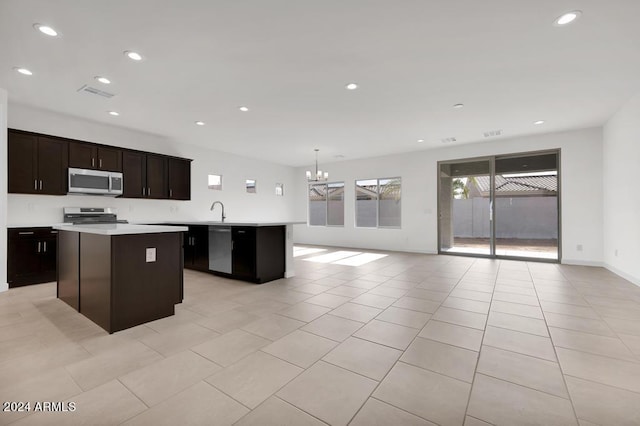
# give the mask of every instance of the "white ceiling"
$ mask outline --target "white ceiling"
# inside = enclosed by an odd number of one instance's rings
[[[350,159],[439,147],[443,138],[456,137],[459,144],[483,141],[483,132],[503,128],[505,137],[602,125],[631,96],[640,90],[640,0],[215,0],[74,0],[1,0],[0,5],[0,87],[8,89],[10,102],[29,105],[173,138],[179,141],[294,166],[312,163],[314,147],[320,148],[320,162],[334,161],[337,154]],[[552,25],[554,18],[575,8],[584,11],[579,21],[561,28]],[[76,91],[85,83],[117,94],[109,100]],[[50,38],[33,29],[34,22],[52,25],[62,37]],[[137,50],[146,57],[137,64],[123,56],[123,50]],[[26,78],[12,70],[16,66],[28,67],[35,75]],[[114,82],[106,87],[92,79],[100,74]],[[357,91],[346,91],[344,85],[353,81],[361,85]],[[244,114],[237,109],[242,104],[252,109]],[[121,112],[119,117],[108,116],[109,109]],[[451,107],[456,103],[466,104],[460,111]],[[195,126],[196,119],[207,122],[206,126]],[[533,125],[534,120],[547,120],[542,126]]]

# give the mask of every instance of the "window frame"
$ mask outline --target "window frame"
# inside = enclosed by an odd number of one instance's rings
[[[356,179],[354,182],[354,228],[363,229],[402,229],[402,176],[395,176],[393,177],[370,178],[360,179]],[[380,180],[386,180],[390,181],[397,180],[400,182],[400,197],[399,201],[400,207],[400,225],[396,226],[390,226],[380,225],[380,203],[381,199],[380,194]],[[361,181],[376,181],[376,226],[358,226],[357,219],[358,209],[357,200],[358,182]]]
[[[331,182],[308,182],[307,189],[307,208],[308,212],[307,219],[307,226],[312,227],[325,227],[344,228],[344,214],[345,204],[344,206],[345,198],[344,194],[345,182],[343,181],[333,181]],[[311,224],[310,221],[311,217],[311,213],[309,195],[310,190],[311,186],[316,186],[318,185],[323,185],[326,189],[325,194],[326,194],[324,202],[325,204],[325,221],[324,225],[317,224]],[[328,223],[329,221],[329,185],[333,184],[340,184],[343,188],[343,194],[342,198],[343,206],[343,223],[340,225],[333,225]]]

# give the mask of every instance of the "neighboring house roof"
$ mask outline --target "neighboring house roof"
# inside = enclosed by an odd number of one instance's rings
[[[309,199],[312,201],[324,201],[327,196],[327,184],[310,184],[309,187]],[[339,187],[328,187],[328,194],[329,198],[334,199],[338,198],[343,198],[344,186]]]
[[[510,195],[557,195],[557,191],[558,183],[557,176],[540,176],[506,177],[497,174],[496,179],[496,192],[503,196]],[[489,196],[491,182],[489,176],[477,176],[466,184],[472,186],[474,181],[476,187],[483,196]]]

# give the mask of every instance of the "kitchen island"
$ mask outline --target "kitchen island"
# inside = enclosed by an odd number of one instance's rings
[[[54,226],[58,231],[58,279],[57,296],[75,309],[110,333],[175,314],[175,305],[183,300],[183,271],[182,240],[183,234],[188,228],[180,226],[140,225],[114,223],[79,225],[63,224]]]
[[[293,221],[268,222],[254,221],[224,221],[181,221],[179,222],[163,222],[164,226],[168,224],[186,226],[188,230],[184,237],[184,267],[236,279],[257,283],[262,283],[282,278],[290,278],[294,276],[293,241],[293,225],[307,222]]]

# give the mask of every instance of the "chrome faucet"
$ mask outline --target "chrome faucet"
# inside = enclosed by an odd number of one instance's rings
[[[211,206],[210,210],[213,211],[216,204],[220,204],[222,209],[221,220],[223,223],[226,217],[224,211],[224,204],[220,201],[214,201]]]

